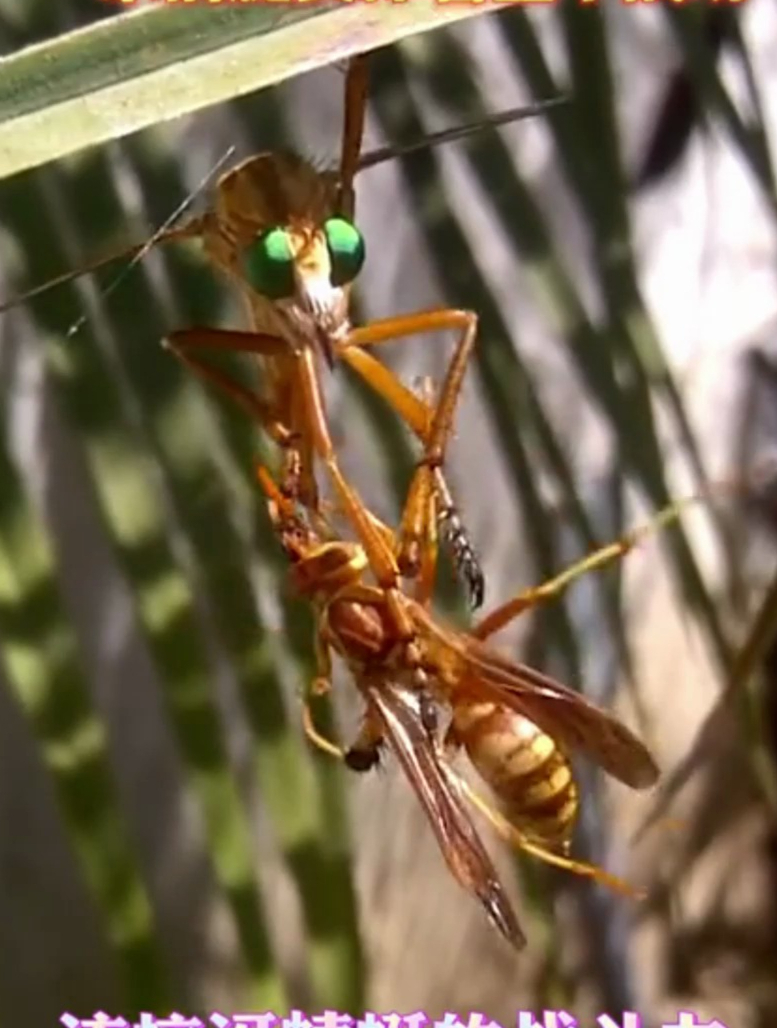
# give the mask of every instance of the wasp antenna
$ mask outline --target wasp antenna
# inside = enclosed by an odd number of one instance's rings
[[[494,127],[515,122],[539,115],[548,110],[569,102],[569,97],[561,96],[539,101],[530,105],[510,109],[487,116],[466,124],[427,135],[422,140],[405,146],[388,146],[374,150],[362,156],[358,163],[357,170],[362,171],[385,161],[408,155],[421,150],[464,138],[474,134],[486,127]]]
[[[269,499],[278,502],[282,502],[283,498],[273,478],[265,466],[261,464],[257,464],[255,468],[256,477],[261,487]]]
[[[1,303],[0,308],[0,313],[4,313],[9,310],[41,295],[53,289],[99,269],[115,261],[129,256],[138,252],[144,244],[137,245],[108,254],[75,270],[64,273],[44,283]]]
[[[279,511],[286,517],[292,516],[295,510],[295,505],[290,498],[286,495],[265,466],[259,463],[255,468],[256,476],[259,483],[269,502],[275,504]]]

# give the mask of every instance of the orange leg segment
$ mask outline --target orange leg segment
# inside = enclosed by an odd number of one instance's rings
[[[555,598],[576,579],[587,572],[601,569],[625,556],[628,552],[647,538],[677,519],[688,506],[705,501],[702,496],[691,496],[679,500],[667,506],[652,519],[628,533],[621,538],[591,553],[546,582],[523,591],[491,612],[470,630],[470,634],[479,639],[485,639],[497,632],[526,610]]]
[[[353,218],[355,207],[353,181],[357,172],[362,143],[366,109],[368,86],[368,59],[366,55],[357,55],[349,61],[346,79],[345,92],[344,123],[340,164],[340,191],[338,199],[338,210],[347,217]]]
[[[406,576],[417,577],[424,561],[424,551],[436,546],[436,511],[435,494],[442,493],[444,514],[453,520],[458,539],[453,549],[461,549],[463,569],[476,607],[482,601],[483,586],[482,574],[456,514],[442,471],[448,441],[452,433],[453,419],[468,361],[475,343],[477,316],[468,310],[440,309],[380,320],[353,330],[337,348],[337,356],[348,363],[380,395],[400,414],[422,441],[424,451],[410,486],[400,526],[397,562],[400,570]],[[431,406],[408,389],[384,366],[361,348],[392,342],[413,335],[441,330],[458,330],[461,334],[435,405]]]
[[[341,504],[357,535],[380,587],[386,592],[387,603],[399,639],[409,639],[413,634],[412,624],[401,600],[398,569],[391,547],[371,519],[365,505],[341,472],[325,418],[313,352],[305,348],[294,356],[300,407],[306,425],[294,426],[297,432],[291,432],[278,418],[275,412],[250,389],[195,354],[200,349],[247,353],[262,356],[289,355],[289,347],[285,340],[259,333],[202,328],[171,333],[166,342],[172,352],[200,377],[218,386],[263,426],[280,446],[293,449],[296,439],[310,440],[318,457],[325,463]]]

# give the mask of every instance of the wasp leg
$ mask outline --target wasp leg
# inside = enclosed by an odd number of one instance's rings
[[[546,582],[523,591],[491,612],[470,630],[470,634],[479,639],[485,639],[497,632],[526,610],[555,598],[577,578],[588,572],[601,569],[621,558],[651,535],[678,519],[687,507],[704,501],[705,497],[694,495],[669,504],[651,520],[627,533],[621,538],[591,553]]]
[[[460,776],[456,775],[457,782],[467,798],[509,844],[547,863],[583,877],[590,878],[622,895],[638,899],[644,898],[644,891],[636,888],[617,876],[612,875],[596,865],[574,860],[547,849],[530,840],[490,804],[485,800]]]
[[[267,334],[202,327],[171,332],[163,343],[186,367],[204,381],[217,387],[248,413],[249,417],[258,422],[284,453],[283,491],[294,490],[300,501],[313,510],[319,509],[317,489],[313,475],[310,445],[298,412],[290,411],[288,417],[282,416],[275,406],[267,402],[252,389],[198,355],[200,350],[251,354],[255,356],[273,357],[290,352],[288,345],[283,339]]]

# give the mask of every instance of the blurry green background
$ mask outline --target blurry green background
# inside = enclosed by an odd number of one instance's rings
[[[53,1026],[61,1014],[275,1010],[482,1011],[507,1026],[519,1010],[562,1007],[584,1020],[601,1011],[640,1010],[646,1027],[687,1008],[736,1028],[774,1025],[777,1017],[777,889],[773,773],[777,717],[767,629],[757,654],[755,685],[735,673],[736,698],[706,735],[691,780],[637,847],[630,839],[654,803],[581,768],[584,800],[575,852],[650,889],[639,907],[492,847],[512,886],[531,945],[516,958],[450,878],[408,787],[395,767],[358,779],[311,751],[300,735],[298,690],[312,676],[312,620],[290,595],[252,474],[261,445],[251,425],[188,376],[158,343],[169,329],[200,324],[238,325],[239,309],[193,248],[155,251],[107,298],[86,278],[0,319],[4,443],[0,452],[0,1025]],[[740,5],[560,5],[493,12],[374,55],[367,146],[404,142],[491,111],[563,92],[571,102],[549,116],[384,164],[359,178],[357,213],[369,253],[356,298],[361,319],[449,304],[477,310],[481,329],[451,452],[450,478],[487,573],[487,607],[552,573],[707,479],[745,478],[750,505],[717,503],[637,550],[620,568],[578,584],[566,598],[504,632],[500,644],[616,709],[644,735],[667,772],[687,755],[752,627],[773,567],[774,478],[749,472],[768,465],[777,431],[774,183],[768,146],[777,80],[777,18],[766,0]],[[286,144],[325,166],[338,157],[343,71],[332,67],[0,183],[1,291],[6,297],[159,226],[233,143],[240,156]],[[414,460],[413,442],[384,406],[341,369],[326,381],[334,433],[347,472],[379,515],[395,519]],[[101,3],[18,4],[0,2],[0,45],[7,52],[111,12]],[[411,340],[383,352],[407,382],[442,370],[451,342]],[[352,725],[359,703],[341,675],[339,726]],[[460,620],[463,608],[447,579],[440,609]],[[84,313],[88,323],[67,341],[66,328]]]

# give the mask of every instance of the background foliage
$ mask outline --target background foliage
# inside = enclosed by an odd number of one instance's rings
[[[357,302],[363,318],[451,303],[480,313],[480,339],[451,457],[458,498],[486,566],[490,602],[543,578],[678,494],[720,477],[746,478],[751,505],[699,515],[505,635],[503,645],[625,712],[670,771],[687,755],[724,684],[730,697],[693,750],[693,774],[658,826],[635,847],[630,837],[655,800],[617,792],[588,772],[577,852],[650,886],[649,900],[637,910],[578,882],[520,862],[513,878],[532,945],[517,962],[443,871],[434,843],[397,772],[354,782],[303,743],[295,693],[312,672],[310,616],[289,594],[252,476],[260,442],[245,421],[191,380],[157,342],[174,326],[237,323],[236,307],[193,249],[153,253],[107,297],[87,279],[2,318],[3,443],[0,452],[0,996],[4,1021],[43,1028],[63,1012],[270,1009],[482,1010],[506,1025],[518,1009],[641,1010],[648,1025],[689,1006],[733,1025],[773,1025],[775,1011],[774,710],[771,591],[755,617],[773,562],[771,476],[758,477],[773,436],[774,194],[769,138],[776,24],[764,0],[744,6],[510,8],[375,53],[368,143],[414,141],[429,130],[562,90],[572,101],[544,121],[481,134],[463,144],[408,156],[363,175],[357,204],[369,251]],[[341,120],[342,72],[329,69],[0,182],[4,294],[8,295],[159,226],[232,143],[241,155],[289,144],[323,164],[336,158]],[[412,466],[413,446],[380,404],[341,371],[327,386],[346,469],[378,514],[394,518]],[[103,4],[13,5],[0,9],[5,52],[110,12]],[[444,340],[408,343],[385,355],[407,380],[442,369]],[[343,682],[341,725],[354,718],[354,699]],[[455,618],[462,610],[450,587],[439,602]],[[84,313],[87,323],[70,339],[66,328]]]

